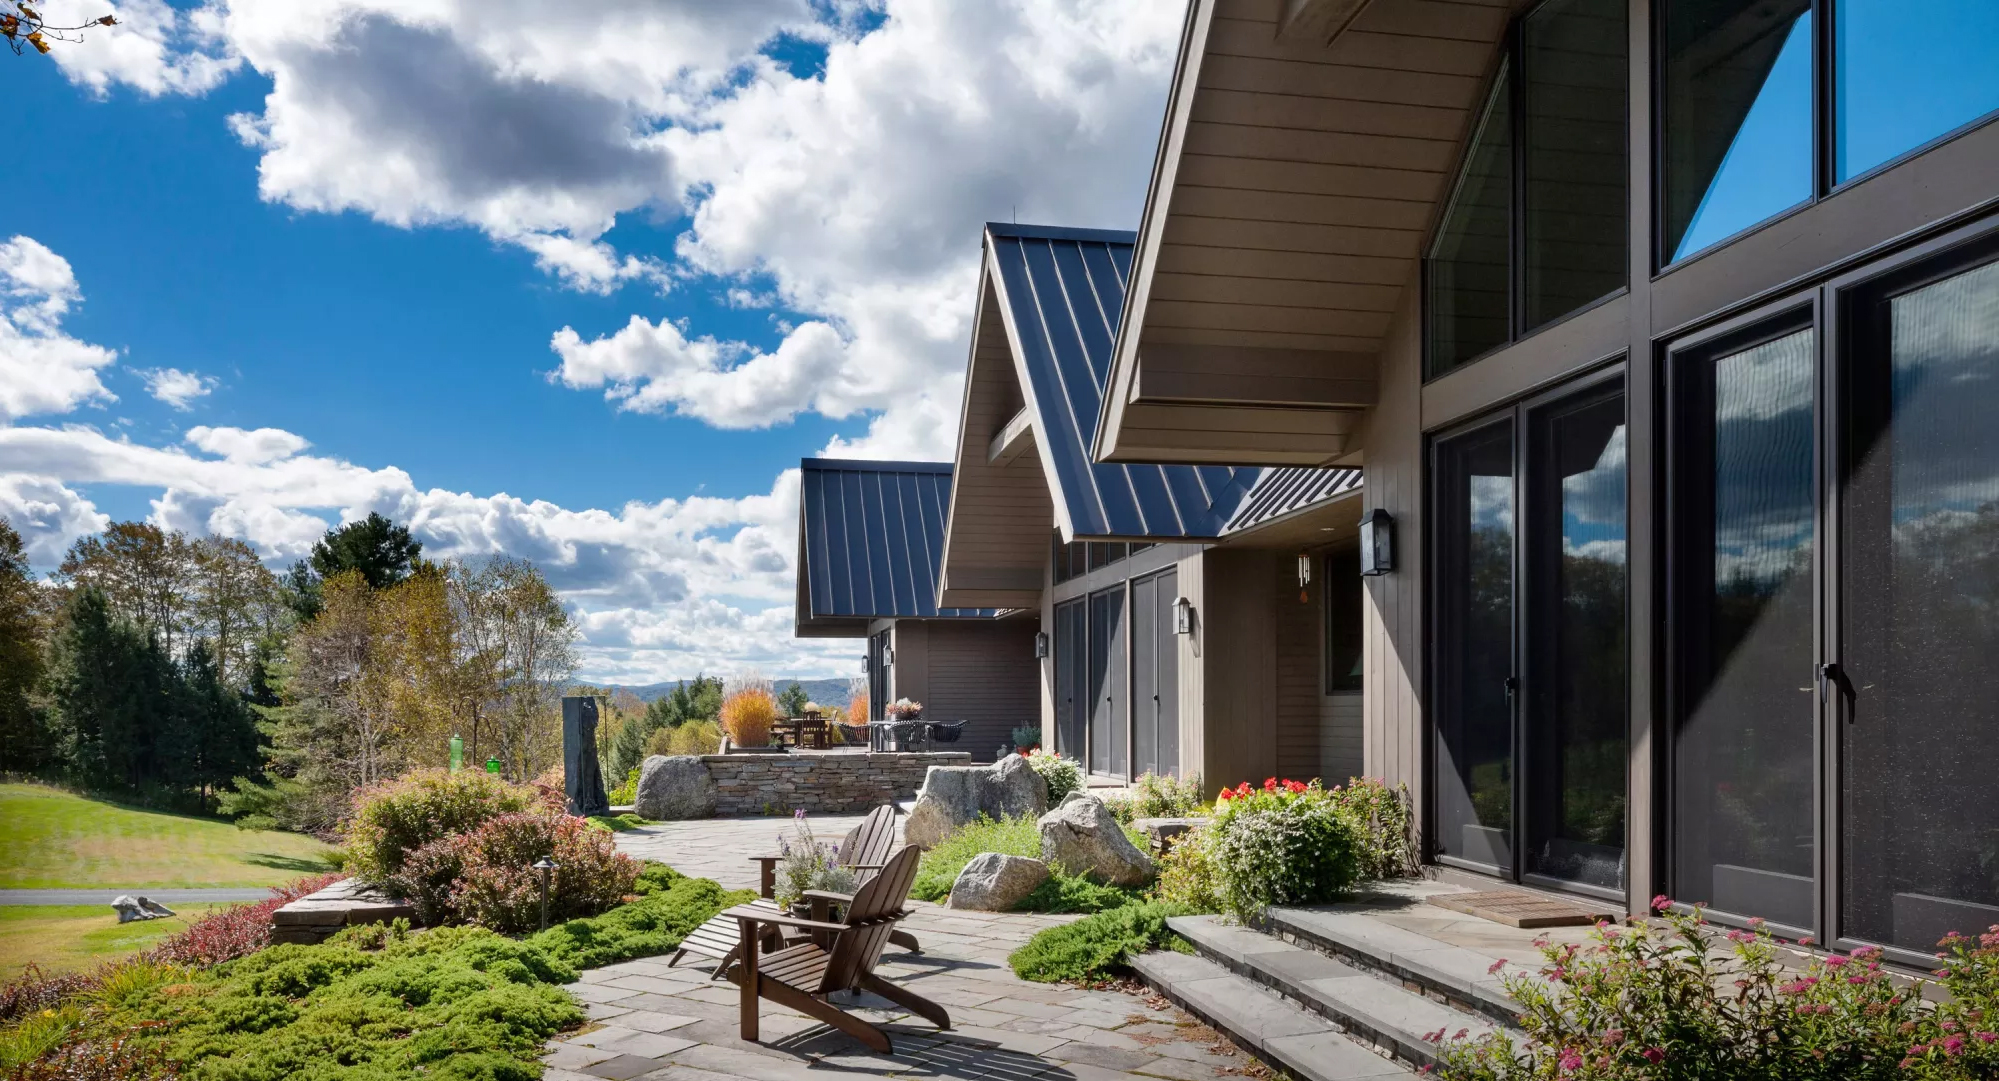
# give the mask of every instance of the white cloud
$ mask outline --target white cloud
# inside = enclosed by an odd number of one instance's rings
[[[164,0],[48,0],[39,6],[52,25],[79,26],[110,14],[118,23],[110,27],[93,26],[69,37],[80,39],[59,43],[50,54],[69,79],[101,96],[115,85],[125,85],[151,98],[171,94],[201,94],[217,86],[241,65],[222,32],[222,11],[216,2],[179,11]]]
[[[0,420],[38,413],[66,413],[87,402],[116,400],[101,381],[99,372],[116,361],[116,351],[79,340],[62,332],[62,319],[82,297],[69,262],[33,238],[18,235],[0,245]]]
[[[624,410],[653,413],[673,411],[725,428],[761,427],[787,420],[807,409],[838,418],[850,415],[857,407],[848,373],[848,345],[828,323],[811,320],[793,329],[774,352],[761,353],[739,342],[722,342],[708,336],[689,341],[681,327],[663,320],[656,324],[634,315],[628,325],[612,335],[584,342],[574,330],[565,326],[550,343],[563,362],[550,378],[574,389],[605,387],[605,396]]]
[[[39,566],[52,566],[60,562],[64,552],[76,539],[102,530],[110,522],[86,497],[58,482],[45,477],[16,473],[0,473],[0,516],[4,516],[21,536],[30,561]]]
[[[304,439],[292,433],[272,428],[249,430],[231,427],[196,426],[187,430],[183,441],[197,448],[233,461],[256,464],[274,461],[295,455],[311,445]]]
[[[211,393],[218,382],[212,377],[172,368],[146,370],[140,373],[151,396],[177,410],[188,411],[195,400]]]

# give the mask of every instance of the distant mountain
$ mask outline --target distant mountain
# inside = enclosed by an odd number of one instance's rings
[[[793,681],[800,683],[811,701],[828,705],[837,705],[844,708],[849,698],[849,682],[845,679],[795,679],[791,677],[777,677],[772,679],[773,690],[780,693]],[[626,690],[648,703],[669,693],[681,680],[642,685],[606,685],[607,690]]]

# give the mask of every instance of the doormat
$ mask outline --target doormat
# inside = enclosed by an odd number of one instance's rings
[[[1620,917],[1607,904],[1592,902],[1580,904],[1516,890],[1495,890],[1465,893],[1434,895],[1428,898],[1429,904],[1509,926],[1525,929],[1591,925],[1601,920],[1617,921]]]

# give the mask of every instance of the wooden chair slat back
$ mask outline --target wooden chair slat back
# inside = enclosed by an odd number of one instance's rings
[[[880,872],[861,886],[848,906],[847,921],[861,922],[886,916],[902,908],[914,879],[921,853],[919,849],[906,846],[886,863]]]
[[[894,846],[896,810],[892,804],[883,804],[869,813],[858,827],[854,835],[851,855],[843,848],[840,861],[843,865],[862,864],[883,865]],[[863,875],[872,875],[871,870]]]

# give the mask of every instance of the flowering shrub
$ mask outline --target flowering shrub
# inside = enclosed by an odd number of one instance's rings
[[[1222,911],[1224,905],[1211,848],[1211,830],[1199,828],[1180,835],[1158,860],[1158,876],[1155,887],[1158,898],[1192,912],[1213,913]]]
[[[1220,793],[1207,850],[1215,873],[1218,894],[1225,910],[1243,920],[1255,919],[1271,904],[1312,904],[1330,900],[1348,890],[1360,877],[1359,838],[1354,824],[1316,780],[1308,784],[1271,778],[1258,790],[1245,783]]]
[[[616,906],[633,888],[642,868],[637,861],[616,851],[614,837],[575,817],[542,813],[518,813],[499,816],[485,823],[468,838],[458,887],[450,897],[459,918],[501,931],[519,932],[535,929],[540,919],[541,873],[531,865],[546,855],[557,865],[550,873],[548,908],[550,922],[595,915]]]
[[[182,930],[160,941],[141,955],[142,960],[156,964],[205,967],[247,955],[268,946],[272,915],[277,908],[322,889],[338,880],[342,876],[332,873],[301,878],[282,886],[272,888],[269,899],[213,909]]]
[[[361,790],[354,796],[352,820],[347,833],[348,871],[363,881],[385,885],[411,852],[439,838],[469,831],[495,816],[546,807],[546,797],[531,786],[512,784],[480,771],[467,770],[453,773],[440,769],[419,770]]]
[[[407,854],[400,869],[388,876],[386,887],[393,895],[411,903],[419,922],[426,926],[440,926],[454,921],[457,914],[453,898],[463,874],[465,859],[470,847],[470,837],[465,834],[453,834],[432,841]]]
[[[1028,763],[1044,781],[1050,806],[1058,805],[1071,792],[1082,789],[1084,782],[1082,771],[1076,762],[1052,751],[1038,750],[1025,756]]]
[[[721,704],[719,718],[720,726],[736,746],[766,746],[770,744],[771,732],[778,715],[775,699],[766,688],[747,687],[731,693]]]
[[[1187,817],[1205,814],[1208,808],[1202,797],[1202,786],[1199,774],[1185,780],[1168,775],[1158,775],[1148,771],[1135,780],[1128,796],[1106,798],[1105,803],[1120,823],[1128,825],[1139,818],[1162,817]]]
[[[787,906],[799,900],[807,889],[832,889],[822,883],[828,881],[827,872],[832,869],[837,852],[837,845],[816,841],[805,811],[801,809],[794,812],[794,837],[779,837],[780,860],[775,875],[774,900],[781,906]],[[852,873],[848,872],[845,882],[852,882]]]
[[[1386,879],[1406,876],[1414,873],[1417,861],[1412,828],[1410,795],[1405,783],[1391,788],[1378,779],[1356,777],[1343,786],[1329,790],[1329,795],[1353,827],[1359,840],[1360,875],[1364,879]]]
[[[1764,1079],[1775,1081],[1881,1081],[1891,1077],[1959,1081],[1994,1077],[1999,1063],[1999,925],[1976,940],[1954,935],[1944,941],[1939,978],[1950,999],[1925,1007],[1922,986],[1897,986],[1883,970],[1878,947],[1802,959],[1803,968],[1784,965],[1785,946],[1760,925],[1724,932],[1656,897],[1662,926],[1599,924],[1586,944],[1539,943],[1545,963],[1537,974],[1509,973],[1504,983],[1523,1009],[1524,1042],[1503,1033],[1447,1044],[1441,1076],[1457,1081],[1537,1081],[1556,1077],[1590,1081],[1664,1081],[1669,1078]]]

